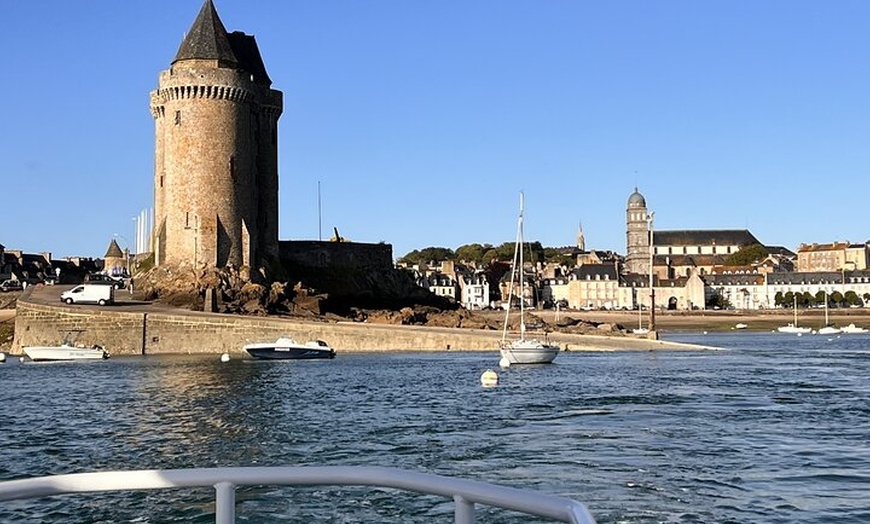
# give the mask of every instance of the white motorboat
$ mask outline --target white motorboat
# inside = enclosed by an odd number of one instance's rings
[[[747,329],[748,327],[749,326],[745,323],[738,323],[735,325],[735,329],[739,329],[737,330],[743,329]]]
[[[523,193],[520,192],[520,209],[518,218],[517,237],[512,265],[505,318],[500,349],[501,358],[504,364],[545,364],[553,362],[560,350],[559,346],[533,339],[527,339],[524,318],[524,301],[525,279],[523,275]],[[520,338],[511,341],[507,340],[509,321],[514,293],[514,276],[518,276],[519,284]]]
[[[103,346],[96,345],[89,347],[77,346],[66,343],[55,346],[28,346],[21,348],[32,361],[58,361],[81,360],[97,360],[106,359],[110,356]]]
[[[288,337],[282,337],[273,342],[255,343],[248,344],[242,347],[252,356],[258,359],[292,360],[303,359],[331,359],[335,357],[335,350],[322,340],[314,340],[303,343],[299,343]]]
[[[858,327],[853,323],[850,324],[840,329],[842,333],[850,334],[854,334],[867,333],[868,331],[866,328]]]

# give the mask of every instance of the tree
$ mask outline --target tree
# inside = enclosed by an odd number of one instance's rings
[[[488,262],[484,257],[487,251],[493,247],[489,244],[472,243],[458,247],[455,252],[456,259],[461,262],[482,264]]]
[[[861,299],[860,299],[855,291],[849,290],[844,295],[845,302],[850,306],[858,306],[862,305]]]
[[[709,309],[728,309],[731,305],[730,303],[724,295],[724,291],[723,287],[718,289],[714,289],[712,294],[709,297],[706,302],[706,307]]]
[[[784,305],[784,296],[782,292],[778,291],[775,295],[774,299],[774,303],[775,307],[780,307]]]
[[[752,244],[741,247],[741,249],[729,256],[725,261],[725,265],[730,266],[746,266],[762,260],[768,255],[768,251],[762,244]]]
[[[794,303],[795,297],[794,293],[791,291],[787,291],[783,297],[782,305],[786,308],[790,308],[793,307]]]
[[[823,290],[819,290],[815,295],[815,304],[824,304],[827,300],[827,295],[825,291]]]
[[[442,247],[428,247],[421,250],[414,250],[397,260],[401,263],[415,264],[433,262],[438,262],[455,259],[455,254],[451,249]]]
[[[838,307],[842,307],[844,302],[844,298],[843,294],[839,291],[835,291],[829,295],[830,299],[830,303]]]

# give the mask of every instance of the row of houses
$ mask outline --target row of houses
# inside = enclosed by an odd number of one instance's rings
[[[860,301],[857,305],[870,307],[870,270],[851,270],[807,272],[769,272],[737,270],[703,275],[698,272],[670,278],[657,275],[619,274],[618,264],[585,264],[561,275],[544,276],[544,268],[529,265],[526,270],[531,275],[527,279],[523,299],[528,307],[558,307],[570,309],[610,309],[629,310],[650,307],[652,288],[657,309],[690,310],[726,307],[741,309],[769,309],[782,306],[786,294],[845,296],[852,292]],[[489,282],[483,270],[450,262],[427,267],[415,266],[405,268],[414,272],[418,283],[435,294],[455,301],[468,309],[500,308],[508,299],[509,273],[495,283]],[[515,282],[514,289],[520,288]]]
[[[72,283],[81,281],[85,274],[103,271],[115,275],[126,274],[129,263],[129,255],[128,251],[122,251],[115,240],[111,240],[104,259],[85,257],[67,257],[60,259],[54,259],[51,252],[31,253],[26,253],[21,250],[7,249],[0,243],[0,281],[7,280],[16,280],[23,283],[34,284],[50,281],[56,281]]]

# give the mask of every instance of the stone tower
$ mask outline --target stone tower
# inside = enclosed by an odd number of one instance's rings
[[[649,274],[650,242],[648,220],[648,212],[644,198],[636,188],[629,198],[626,211],[627,237],[625,267],[625,273]]]
[[[211,0],[206,0],[168,69],[161,72],[157,89],[151,92],[150,108],[155,121],[155,187],[153,248],[156,264],[187,264],[223,267],[228,265],[257,267],[278,258],[278,195],[277,126],[283,105],[282,92],[273,89],[254,37],[240,32],[227,33]]]

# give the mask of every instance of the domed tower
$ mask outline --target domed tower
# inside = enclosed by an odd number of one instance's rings
[[[645,199],[636,188],[629,198],[626,211],[627,237],[625,268],[625,272],[632,273],[647,274],[649,270],[650,243],[648,223],[648,214]]]
[[[189,264],[222,267],[228,265],[260,267],[267,259],[278,259],[278,195],[277,124],[283,107],[282,92],[273,90],[254,37],[240,32],[227,33],[211,0],[206,0],[168,69],[161,72],[157,89],[151,92],[151,109],[155,122],[155,187],[153,248],[156,264]]]

